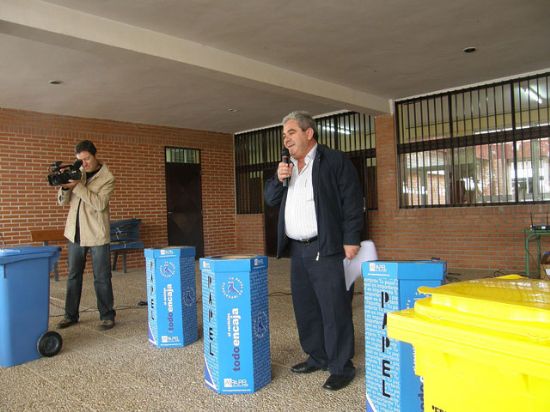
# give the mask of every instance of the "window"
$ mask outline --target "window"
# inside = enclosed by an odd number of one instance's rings
[[[175,148],[170,147],[166,147],[165,150],[166,159],[166,163],[173,163],[196,164],[200,164],[200,151],[197,149]]]
[[[401,208],[451,206],[509,204],[550,201],[549,137],[550,138],[548,93],[549,73],[475,88],[396,102],[397,149],[399,160],[400,190],[400,204]]]
[[[282,146],[282,126],[235,134],[235,156],[236,172],[237,214],[260,213],[264,212],[263,189],[265,181],[274,174],[281,157],[280,153]],[[365,200],[368,209],[376,209],[376,167],[374,119],[369,116],[352,112],[316,118],[319,135],[318,142],[347,153],[356,167],[363,185],[363,190],[367,195]]]

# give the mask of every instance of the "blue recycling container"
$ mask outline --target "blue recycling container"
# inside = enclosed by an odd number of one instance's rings
[[[0,249],[0,367],[9,367],[37,359],[44,355],[39,345],[47,334],[49,315],[49,274],[52,270],[59,257],[60,248],[54,246],[34,247],[27,246]]]
[[[147,292],[148,304],[148,338],[150,343],[160,348],[170,348],[186,346],[198,340],[197,306],[196,301],[195,248],[191,246],[183,246],[179,247],[169,247],[158,249],[146,249],[144,253],[146,260]]]
[[[442,284],[447,269],[445,261],[372,261],[361,264],[364,281],[365,349],[366,412],[423,412],[423,388],[420,378],[414,374],[414,359],[412,346],[408,343],[395,341],[387,336],[387,313],[413,307],[416,300],[425,296],[417,291],[420,286],[436,287]]]
[[[204,375],[206,386],[220,394],[246,394],[253,393],[268,384],[271,380],[270,336],[269,329],[267,260],[266,256],[250,256],[231,255],[225,256],[200,258],[200,265],[202,276],[202,294],[205,366]]]

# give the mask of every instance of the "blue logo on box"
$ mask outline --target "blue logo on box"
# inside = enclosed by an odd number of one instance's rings
[[[195,305],[196,301],[195,291],[190,287],[188,288],[187,288],[183,295],[183,299],[184,305],[190,307],[194,305]]]
[[[386,272],[386,265],[384,264],[374,262],[370,262],[369,265],[369,272]]]
[[[243,283],[239,278],[235,277],[230,277],[227,281],[222,283],[222,291],[225,297],[229,299],[235,299],[242,295],[243,291]]]
[[[176,269],[174,263],[168,261],[166,262],[165,262],[160,266],[159,271],[162,276],[166,278],[170,278],[171,277],[176,273]]]
[[[254,333],[257,338],[263,338],[268,332],[268,320],[267,316],[265,312],[259,312],[254,322],[253,329],[254,327]]]

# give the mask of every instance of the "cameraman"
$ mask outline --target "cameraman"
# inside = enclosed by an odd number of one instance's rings
[[[110,224],[109,201],[114,188],[115,179],[105,164],[101,164],[95,156],[97,151],[95,146],[90,140],[85,140],[75,145],[76,158],[82,161],[82,167],[83,171],[81,181],[71,180],[66,184],[61,185],[57,198],[60,205],[70,204],[64,235],[68,240],[68,276],[64,319],[58,323],[58,328],[67,328],[77,323],[79,319],[79,307],[82,289],[83,275],[86,263],[86,254],[91,251],[94,279],[94,285],[101,322],[99,329],[106,330],[113,328],[115,324],[114,300],[111,280],[110,243]]]

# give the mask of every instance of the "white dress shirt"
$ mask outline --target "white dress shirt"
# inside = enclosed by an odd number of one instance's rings
[[[298,161],[291,157],[293,164],[292,174],[289,183],[285,208],[285,232],[288,237],[295,240],[304,240],[312,238],[318,235],[317,224],[312,179],[312,171],[317,147],[317,143],[309,152],[304,159],[305,164],[302,170],[298,172]]]

